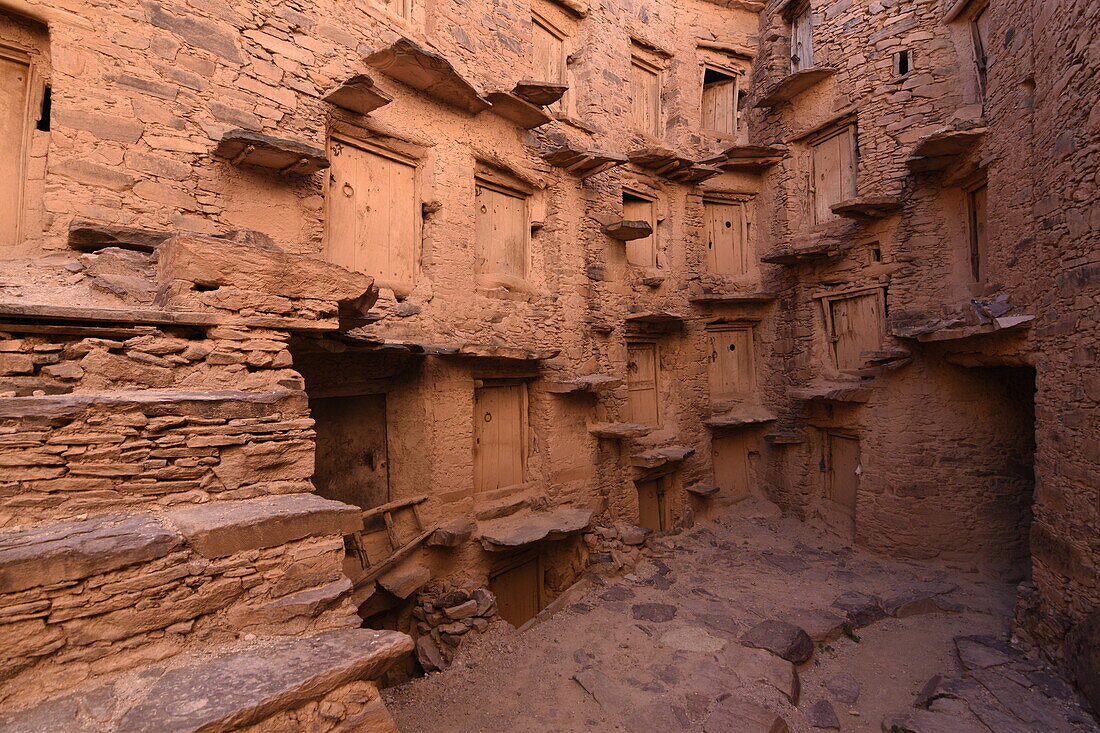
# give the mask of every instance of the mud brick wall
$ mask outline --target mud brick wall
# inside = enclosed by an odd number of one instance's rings
[[[240,393],[147,392],[5,399],[0,417],[0,457],[4,470],[0,501],[0,527],[40,520],[66,518],[123,507],[153,506],[157,507],[312,491],[314,435],[303,394],[285,392],[256,394]]]

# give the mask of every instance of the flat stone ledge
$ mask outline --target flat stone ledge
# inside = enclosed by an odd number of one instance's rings
[[[166,414],[204,414],[221,403],[231,407],[230,417],[246,417],[271,413],[270,407],[284,405],[288,411],[305,409],[306,393],[299,391],[264,392],[213,391],[207,392],[143,390],[126,392],[67,394],[6,398],[0,401],[0,418],[25,418],[30,417],[53,418],[73,417],[91,407],[137,408],[148,414],[161,410]]]
[[[587,178],[628,162],[626,157],[613,153],[594,150],[577,149],[562,145],[545,153],[541,156],[547,163],[555,167],[563,168],[567,172],[579,178]]]
[[[274,170],[284,175],[306,176],[329,167],[329,160],[325,151],[302,142],[274,137],[246,130],[230,130],[223,135],[214,151],[215,155],[229,160],[233,165],[247,165]]]
[[[50,700],[0,718],[0,729],[10,733],[37,733],[48,730],[87,733],[109,730],[121,733],[156,731],[163,733],[210,733],[236,730],[261,721],[281,711],[295,709],[353,681],[376,679],[413,648],[412,638],[399,632],[362,629],[343,629],[302,637],[262,637],[241,649],[210,658],[192,654],[169,667],[148,668],[109,683]]]
[[[611,390],[621,386],[622,382],[620,378],[609,375],[594,374],[554,380],[546,380],[545,385],[546,391],[556,394],[585,393],[593,393]]]
[[[640,220],[620,220],[601,227],[601,231],[610,238],[625,242],[644,238],[652,235],[654,229],[648,222]]]
[[[521,547],[545,540],[560,539],[570,534],[582,531],[590,525],[594,514],[593,510],[565,507],[543,512],[522,512],[500,519],[481,522],[479,526],[481,543],[487,551],[500,551]]]
[[[362,511],[356,507],[310,494],[292,494],[231,502],[215,502],[173,510],[166,517],[198,553],[208,558],[224,557],[245,550],[266,548],[313,536],[345,535],[362,530]]]
[[[511,93],[533,105],[544,106],[552,104],[560,100],[568,90],[568,86],[564,84],[525,79],[517,83]]]
[[[590,426],[588,430],[590,434],[602,439],[620,440],[632,438],[642,437],[654,431],[654,427],[631,423],[598,423]]]
[[[504,91],[495,91],[487,94],[485,98],[491,105],[488,111],[512,122],[523,129],[533,129],[549,123],[552,119],[537,106],[526,100],[512,93]]]
[[[778,106],[793,99],[804,92],[836,74],[838,70],[828,67],[818,67],[794,72],[783,79],[754,105],[759,108],[768,108]]]
[[[641,468],[656,468],[670,463],[682,461],[696,453],[695,449],[682,446],[670,446],[672,447],[658,448],[630,456],[630,465]]]
[[[491,107],[490,103],[484,100],[467,80],[461,76],[449,61],[437,54],[426,50],[408,38],[401,38],[387,48],[373,53],[364,58],[367,64],[387,75],[444,103],[474,115]]]
[[[149,562],[164,556],[181,544],[181,536],[150,515],[101,515],[86,520],[45,524],[33,528],[0,533],[0,593],[10,593],[42,585],[49,585],[93,576],[137,563]]]
[[[720,492],[720,487],[714,484],[704,483],[696,483],[686,487],[685,490],[689,493],[698,497],[705,498],[713,496]]]
[[[173,235],[173,232],[76,220],[69,225],[68,244],[70,248],[85,252],[93,252],[110,247],[115,247],[144,252],[153,252],[164,241]]]
[[[387,93],[380,90],[369,76],[362,74],[351,77],[323,97],[326,102],[358,114],[365,115],[393,101],[393,97]]]

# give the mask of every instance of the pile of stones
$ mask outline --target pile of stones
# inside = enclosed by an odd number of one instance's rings
[[[419,602],[412,612],[417,621],[418,638],[415,647],[418,660],[425,672],[441,671],[450,665],[461,642],[470,632],[484,633],[493,621],[499,618],[496,599],[492,592],[484,588],[478,588],[471,591],[455,589],[437,595],[427,591],[419,596]]]
[[[647,540],[652,534],[652,530],[625,523],[607,524],[597,523],[592,526],[591,531],[584,534],[583,539],[589,551],[589,559],[592,564],[609,564],[616,570],[633,567],[641,557],[643,548]]]

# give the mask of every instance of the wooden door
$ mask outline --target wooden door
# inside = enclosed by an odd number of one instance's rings
[[[536,16],[533,19],[533,80],[559,84],[567,84],[566,54],[563,35],[544,20]],[[566,113],[568,92],[557,102],[547,107],[552,113]]]
[[[712,442],[712,462],[715,484],[720,487],[722,495],[735,500],[748,496],[751,491],[751,478],[747,437],[741,434],[730,434],[713,437]]]
[[[485,491],[518,485],[524,483],[526,421],[524,413],[525,385],[481,387],[475,390],[474,432],[475,436],[474,455],[474,486],[476,491]]]
[[[791,41],[792,43],[791,50],[792,72],[802,71],[814,67],[812,34],[811,9],[808,7],[795,17],[792,23]]]
[[[826,504],[824,514],[827,520],[846,536],[854,536],[856,506],[860,474],[860,445],[857,438],[837,433],[826,433]]]
[[[753,331],[751,327],[708,330],[707,336],[710,348],[708,368],[711,399],[725,398],[748,399],[754,395],[755,369]]]
[[[823,222],[834,216],[831,210],[832,205],[856,196],[854,136],[851,127],[847,127],[813,145],[812,157],[814,200],[814,216],[816,222]]]
[[[628,344],[627,382],[628,390],[628,411],[630,421],[642,425],[656,426],[660,424],[660,418],[658,406],[657,377],[658,366],[656,345],[649,343]]]
[[[874,292],[829,301],[834,355],[837,370],[857,369],[864,366],[863,352],[880,350],[884,326],[882,308],[882,292]]]
[[[970,232],[971,251],[970,255],[971,271],[975,282],[984,282],[986,278],[986,260],[988,248],[986,217],[987,186],[983,184],[969,192]]]
[[[704,82],[702,97],[702,129],[729,135],[736,135],[737,95],[737,83],[735,78],[726,77],[710,82]]]
[[[387,503],[391,500],[389,482],[385,394],[310,399],[309,406],[315,423],[316,441],[315,469],[313,479],[319,495],[367,509]]]
[[[524,279],[526,273],[526,252],[528,231],[526,198],[522,196],[480,182],[476,188],[476,209],[477,272],[508,275]]]
[[[974,18],[971,24],[971,31],[973,39],[975,61],[980,91],[983,97],[985,96],[987,84],[988,52],[990,48],[989,41],[989,34],[990,14],[987,7],[981,10]]]
[[[0,55],[0,247],[10,247],[19,244],[26,152],[31,70],[29,63],[9,56]]]
[[[656,201],[631,194],[623,194],[623,219],[630,221],[644,221],[650,224],[653,232],[647,237],[626,242],[626,256],[629,264],[644,267],[656,267],[656,234],[657,228]]]
[[[518,628],[538,614],[542,607],[541,576],[539,560],[535,557],[492,575],[489,582],[489,589],[495,595],[499,614],[507,622]]]
[[[660,119],[661,115],[660,94],[660,74],[659,69],[635,57],[632,61],[631,72],[631,112],[637,130],[653,137],[660,137]]]
[[[638,525],[656,532],[668,531],[672,527],[671,507],[667,496],[668,480],[666,476],[659,478],[635,482],[638,495],[639,514]]]
[[[333,139],[331,146],[331,164],[327,202],[328,209],[326,226],[328,259],[347,268],[368,273],[383,281],[409,283],[414,281],[421,214],[416,192],[416,167],[410,163],[356,146],[342,139]]]
[[[744,204],[737,202],[726,202],[704,201],[704,230],[707,243],[707,252],[710,271],[716,274],[743,275],[749,271],[749,261],[747,247],[747,224]]]

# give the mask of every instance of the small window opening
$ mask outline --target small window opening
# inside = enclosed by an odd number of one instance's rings
[[[48,86],[44,89],[40,111],[40,115],[36,125],[37,131],[50,132],[50,125],[52,102],[52,89]]]
[[[913,56],[911,50],[903,50],[894,54],[895,66],[895,73],[900,76],[908,74],[912,68]]]
[[[873,247],[871,251],[873,260],[875,262],[882,262],[882,255],[881,248],[877,247]]]

